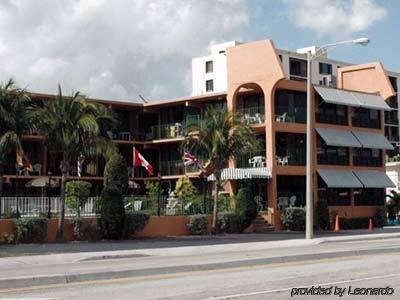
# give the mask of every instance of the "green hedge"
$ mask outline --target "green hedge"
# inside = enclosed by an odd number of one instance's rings
[[[191,233],[197,235],[206,235],[208,232],[208,215],[198,214],[197,215],[193,215],[189,217],[189,222],[187,225]]]
[[[250,190],[246,188],[240,188],[235,198],[236,202],[235,208],[235,212],[240,222],[240,231],[242,231],[248,227],[257,216],[257,204],[254,200],[253,196]]]
[[[280,217],[282,223],[285,228],[294,231],[304,231],[305,229],[305,219],[306,215],[305,210],[304,208],[296,207],[288,207],[281,211]]]
[[[128,236],[144,229],[148,222],[150,216],[148,214],[140,212],[134,212],[126,214],[126,231]]]
[[[100,206],[101,216],[99,222],[102,233],[104,238],[111,239],[122,239],[125,235],[125,211],[122,197],[119,187],[118,189],[116,186],[104,187],[101,195]]]
[[[41,243],[45,242],[47,233],[47,218],[20,218],[15,221],[15,238],[16,242],[23,243],[30,243],[37,242]]]
[[[223,212],[218,214],[218,231],[222,233],[240,233],[242,230],[242,223],[240,217],[236,214],[232,212]]]

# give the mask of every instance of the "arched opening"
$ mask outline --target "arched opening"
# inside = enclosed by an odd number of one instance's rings
[[[244,84],[237,88],[233,98],[233,108],[235,112],[239,113],[245,123],[252,126],[263,126],[265,122],[265,99],[264,94],[262,88],[258,84],[254,83],[247,83],[249,84]]]

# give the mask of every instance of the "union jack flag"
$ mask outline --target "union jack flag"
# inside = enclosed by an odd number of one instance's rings
[[[185,167],[186,166],[194,165],[198,165],[199,161],[195,156],[188,152],[184,152],[183,159]]]

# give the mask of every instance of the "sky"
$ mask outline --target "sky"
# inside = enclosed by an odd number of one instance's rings
[[[55,93],[59,83],[66,95],[78,90],[93,98],[136,101],[140,93],[147,101],[187,96],[191,95],[191,57],[207,55],[210,44],[234,40],[245,42],[272,38],[276,47],[289,50],[364,36],[370,38],[371,43],[365,47],[354,45],[331,49],[329,54],[331,58],[354,63],[381,61],[386,69],[400,72],[400,33],[400,0],[377,1],[373,0],[170,0],[65,0],[61,1],[47,0],[0,0],[0,82],[4,83],[10,77],[14,78],[19,86],[33,92]]]

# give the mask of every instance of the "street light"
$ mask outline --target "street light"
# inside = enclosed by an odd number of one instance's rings
[[[311,74],[311,62],[315,59],[324,54],[327,48],[341,45],[350,44],[357,44],[365,46],[369,43],[369,38],[359,38],[357,39],[344,41],[327,44],[322,46],[315,49],[315,53],[311,53],[311,49],[307,49],[307,124],[306,147],[306,239],[311,239],[313,236],[313,202],[312,169],[312,126],[311,122],[312,118],[311,113],[311,109],[312,105],[311,100],[312,85]]]

